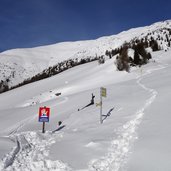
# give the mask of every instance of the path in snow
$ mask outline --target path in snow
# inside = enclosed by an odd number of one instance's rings
[[[102,157],[99,159],[92,160],[89,165],[89,170],[94,171],[117,171],[121,169],[122,170],[126,163],[131,148],[134,142],[138,137],[136,131],[138,127],[142,120],[145,111],[153,102],[158,94],[156,90],[146,87],[143,83],[142,85],[141,81],[144,77],[144,76],[148,75],[154,71],[157,70],[164,69],[165,67],[166,66],[158,65],[159,67],[155,69],[147,70],[146,73],[141,76],[137,76],[137,84],[145,90],[149,92],[150,96],[146,101],[142,108],[137,111],[134,118],[121,127],[115,131],[118,136],[116,140],[115,138],[111,143],[111,145],[106,156]]]
[[[58,160],[56,161],[52,161],[48,159],[49,149],[52,144],[56,142],[56,140],[63,137],[63,133],[61,132],[53,134],[48,132],[43,135],[38,132],[28,132],[18,133],[18,129],[26,123],[22,123],[24,124],[16,128],[16,130],[12,131],[9,137],[16,139],[16,144],[17,144],[16,148],[7,155],[0,164],[0,170],[8,171],[11,170],[17,170],[21,171],[26,170],[34,171],[32,170],[41,171],[49,171],[53,170],[64,171],[71,171],[72,169],[66,164]],[[163,69],[166,66],[159,65],[159,67],[155,69],[151,70],[147,70],[145,74],[142,75],[143,77],[137,77],[137,84],[145,90],[149,92],[150,96],[146,101],[142,108],[137,111],[134,118],[121,127],[115,131],[118,137],[112,141],[107,155],[99,159],[94,160],[90,162],[88,170],[95,171],[93,170],[102,171],[117,171],[123,167],[128,157],[131,147],[133,143],[137,138],[136,130],[138,126],[141,122],[146,108],[150,106],[157,96],[157,92],[153,89],[147,88],[141,81],[144,76],[148,75],[155,70]]]

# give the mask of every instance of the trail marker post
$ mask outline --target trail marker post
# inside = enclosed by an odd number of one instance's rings
[[[106,88],[102,87],[100,89],[100,121],[101,125],[103,121],[102,118],[102,105],[103,101],[102,103],[102,97],[107,97],[107,93]]]
[[[45,122],[49,122],[50,110],[50,108],[45,106],[44,107],[40,107],[39,110],[39,122],[43,122],[42,129],[42,133],[45,133]]]
[[[43,122],[42,129],[42,133],[45,133],[45,122]]]

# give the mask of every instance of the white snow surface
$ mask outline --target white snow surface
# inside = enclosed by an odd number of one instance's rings
[[[171,98],[170,88],[171,84],[170,73],[171,75],[171,50],[166,52],[162,51],[152,53],[154,59],[144,66],[131,69],[130,73],[117,71],[114,63],[114,59],[107,60],[104,64],[100,65],[96,62],[90,63],[75,67],[53,77],[40,81],[0,94],[0,155],[1,159],[0,166],[0,170],[5,171],[49,171],[128,171],[141,171],[162,170],[167,171],[171,170],[171,165],[170,161],[171,155],[171,149],[170,145],[171,139],[171,131],[169,106]],[[100,97],[99,93],[101,85],[107,89],[107,97],[103,99],[103,124],[100,124],[100,106],[92,105],[82,110],[77,111],[89,103],[90,103],[92,92],[95,96],[95,103],[99,103]],[[43,135],[41,131],[43,124],[38,122],[38,111],[40,106],[46,106],[51,107],[50,122],[46,124],[46,131]],[[58,127],[58,121],[62,121],[61,129],[57,131]],[[62,93],[56,97],[55,93]]]
[[[148,64],[141,67],[133,67],[129,73],[116,71],[116,67],[114,64],[114,58],[106,60],[104,64],[99,65],[97,61],[75,67],[52,77],[14,89],[10,91],[0,94],[0,170],[5,171],[154,171],[171,171],[171,123],[170,107],[171,93],[171,50],[152,53],[153,58]],[[30,76],[38,73],[49,66],[55,65],[58,62],[70,58],[98,55],[104,54],[107,49],[114,48],[135,37],[141,37],[142,35],[154,30],[167,27],[171,28],[171,21],[166,21],[153,24],[153,25],[130,30],[113,36],[100,38],[96,40],[86,41],[60,43],[53,45],[27,49],[17,49],[4,52],[0,54],[0,65],[5,67],[5,69],[1,67],[1,71],[7,74],[15,71],[16,76],[13,85]],[[49,123],[46,123],[46,132],[42,134],[42,123],[38,122],[38,112],[40,106],[48,106],[51,110]],[[103,97],[103,124],[100,124],[100,107],[96,103],[100,103],[100,87],[105,87],[107,90],[107,98]],[[95,104],[80,110],[85,106],[90,103],[92,92],[95,96]],[[133,50],[129,50],[130,55],[133,54]],[[58,125],[58,121],[62,121],[62,125]]]

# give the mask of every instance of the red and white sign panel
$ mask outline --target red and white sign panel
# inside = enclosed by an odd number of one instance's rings
[[[50,108],[48,107],[40,107],[39,110],[39,122],[49,122],[50,110]]]

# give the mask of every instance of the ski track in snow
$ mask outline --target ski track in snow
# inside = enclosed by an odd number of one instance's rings
[[[166,68],[166,65],[158,65],[158,68],[154,69],[147,70],[145,74],[142,75],[137,77],[137,84],[142,88],[148,92],[149,92],[150,96],[146,101],[142,108],[137,111],[135,115],[135,118],[131,120],[115,131],[118,135],[117,139],[113,139],[111,142],[111,145],[109,149],[107,154],[99,159],[95,159],[90,162],[89,166],[89,170],[94,171],[113,171],[126,170],[122,167],[124,167],[127,161],[130,150],[135,140],[138,139],[136,131],[141,122],[144,115],[145,111],[153,102],[158,94],[156,90],[146,87],[143,83],[142,85],[141,81],[144,77],[145,76],[150,74],[154,71]]]
[[[16,136],[17,147],[10,152],[3,160],[0,164],[0,170],[5,171],[17,170],[18,171],[71,171],[70,167],[66,164],[61,161],[57,160],[58,161],[52,161],[48,159],[49,149],[50,146],[55,142],[57,138],[59,139],[63,137],[62,133],[57,134],[53,134],[53,136],[51,132],[48,132],[43,135],[37,132],[25,132],[14,136]]]

